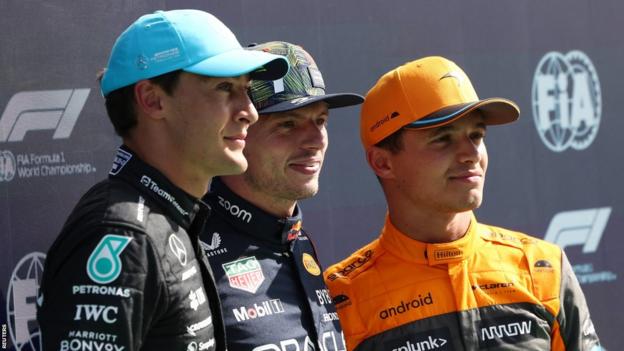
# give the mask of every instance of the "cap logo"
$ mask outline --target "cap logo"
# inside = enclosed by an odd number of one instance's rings
[[[312,86],[316,88],[320,88],[325,89],[324,81],[320,72],[317,68],[312,66],[308,66],[307,68],[311,79]]]
[[[400,116],[399,112],[395,111],[388,115],[385,116],[379,120],[374,124],[370,127],[370,131],[372,132],[376,129],[380,127],[385,123],[399,116]]]
[[[271,83],[273,83],[274,93],[276,94],[284,91],[284,83],[283,78],[279,78],[281,79],[275,80]]]
[[[141,70],[144,70],[148,68],[148,59],[147,57],[143,55],[139,55],[136,60],[137,68]]]
[[[180,54],[180,50],[178,47],[174,47],[169,49],[167,49],[153,54],[153,61],[158,63],[163,62],[180,57],[181,53]]]
[[[458,86],[461,86],[463,83],[463,77],[456,71],[449,71],[443,76],[438,80],[441,80],[447,78],[455,78],[457,81]]]
[[[301,104],[305,102],[310,99],[312,98],[310,97],[302,97],[298,98],[291,100],[291,103],[296,105]]]

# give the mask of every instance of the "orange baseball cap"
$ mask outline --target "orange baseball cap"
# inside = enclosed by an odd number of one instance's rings
[[[475,109],[482,111],[486,124],[492,125],[509,123],[518,119],[520,111],[517,105],[508,99],[498,98],[479,99],[468,77],[463,70],[453,62],[442,57],[426,57],[400,66],[383,75],[367,94],[361,110],[360,136],[366,150],[403,127],[420,129],[431,128],[451,123]]]

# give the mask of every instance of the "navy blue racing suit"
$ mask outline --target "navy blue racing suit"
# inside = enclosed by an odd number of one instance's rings
[[[221,300],[228,342],[228,351],[257,350],[268,350],[284,351],[289,350],[345,350],[344,341],[337,314],[325,285],[312,242],[308,236],[301,228],[302,220],[301,212],[298,206],[293,217],[278,218],[263,211],[237,195],[217,178],[213,182],[211,192],[203,199],[212,206],[213,214],[200,237],[202,244],[213,270]]]

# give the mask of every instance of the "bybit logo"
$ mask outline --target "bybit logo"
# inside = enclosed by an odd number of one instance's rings
[[[23,140],[27,132],[38,130],[54,130],[53,139],[64,139],[69,138],[78,118],[89,95],[91,89],[65,89],[61,90],[27,91],[17,93],[11,97],[0,119],[0,142],[18,142]]]

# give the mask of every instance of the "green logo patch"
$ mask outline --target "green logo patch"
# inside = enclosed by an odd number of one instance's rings
[[[107,284],[117,279],[121,272],[122,264],[119,256],[133,238],[117,235],[109,234],[104,236],[89,257],[87,264],[87,273],[90,279],[99,284]]]

